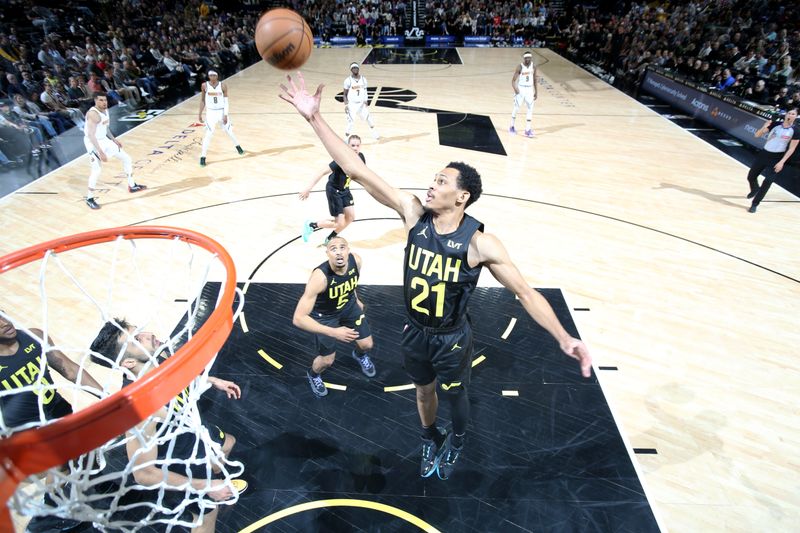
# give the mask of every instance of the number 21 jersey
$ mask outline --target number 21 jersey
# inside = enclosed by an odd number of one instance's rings
[[[457,230],[449,234],[440,235],[435,232],[432,212],[426,210],[415,226],[409,232],[404,261],[404,298],[407,315],[412,322],[421,327],[446,328],[460,325],[466,315],[468,301],[477,284],[482,266],[469,267],[467,257],[470,241],[476,231],[483,231],[483,224],[470,216],[465,214]]]

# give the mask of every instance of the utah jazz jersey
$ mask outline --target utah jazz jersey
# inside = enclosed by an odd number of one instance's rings
[[[420,327],[447,328],[459,325],[465,319],[467,302],[477,283],[482,266],[469,267],[467,257],[470,241],[477,230],[483,231],[483,224],[466,214],[457,230],[447,235],[438,235],[435,231],[431,212],[427,210],[409,233],[405,253],[404,298],[407,314],[411,321]]]
[[[327,261],[317,267],[325,275],[327,283],[326,290],[318,295],[312,312],[317,315],[334,315],[344,311],[352,306],[356,305],[356,288],[358,284],[359,270],[354,256],[349,254],[347,269],[343,275],[336,274]]]
[[[336,162],[332,161],[329,165],[329,167],[332,172],[329,176],[327,183],[340,192],[346,189],[349,189],[350,183],[350,178]],[[366,163],[364,154],[360,153],[358,155],[363,162]]]
[[[16,354],[0,357],[0,386],[3,390],[10,391],[39,383],[46,387],[52,384],[47,373],[47,363],[44,364],[44,373],[41,373],[42,346],[34,338],[22,331],[17,331],[19,347]],[[0,397],[0,408],[5,423],[8,427],[12,427],[39,420],[39,402],[40,396],[46,419],[59,418],[72,412],[71,407],[55,389],[49,388],[38,392],[31,390]]]

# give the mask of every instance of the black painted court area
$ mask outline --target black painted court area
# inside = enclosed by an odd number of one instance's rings
[[[303,286],[290,284],[251,284],[244,309],[249,333],[244,333],[238,321],[211,374],[236,381],[242,388],[242,400],[232,402],[213,389],[203,401],[206,417],[237,437],[233,458],[244,461],[250,487],[235,507],[221,509],[217,531],[235,532],[263,518],[296,505],[320,500],[341,499],[377,502],[407,512],[441,532],[597,531],[646,532],[659,530],[596,378],[582,379],[576,362],[562,355],[554,341],[527,316],[519,303],[504,289],[479,288],[471,299],[471,314],[475,332],[475,358],[486,358],[474,367],[469,391],[473,413],[464,456],[450,480],[418,477],[420,431],[413,390],[384,393],[384,387],[408,384],[397,348],[403,323],[400,286],[366,286],[359,289],[377,344],[372,356],[379,373],[371,380],[361,374],[347,347],[340,345],[335,365],[323,375],[326,382],[347,386],[346,391],[331,390],[323,400],[314,397],[304,377],[313,355],[313,338],[291,325],[291,316]],[[270,524],[264,531],[289,532],[420,532],[417,526],[382,510],[340,506],[298,512]],[[559,289],[543,289],[568,331],[578,334]],[[440,422],[449,422],[449,406],[440,402]],[[260,349],[283,366],[280,371],[258,354]],[[500,339],[513,317],[518,319],[507,340]],[[503,396],[503,391],[517,391],[518,396]]]

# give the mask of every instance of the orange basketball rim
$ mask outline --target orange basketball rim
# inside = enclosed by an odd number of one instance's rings
[[[10,270],[43,258],[49,250],[58,253],[118,239],[159,239],[178,240],[201,247],[214,254],[226,269],[224,291],[215,310],[205,323],[179,351],[154,370],[118,392],[78,412],[69,415],[45,426],[18,432],[0,442],[0,531],[14,531],[7,502],[21,481],[32,475],[60,465],[103,444],[112,438],[125,432],[164,406],[189,383],[200,374],[225,342],[233,326],[233,305],[236,288],[236,275],[233,260],[223,246],[214,240],[200,233],[180,228],[153,226],[102,229],[56,239],[0,257],[0,275]]]

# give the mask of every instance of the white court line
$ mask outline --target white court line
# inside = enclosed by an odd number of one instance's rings
[[[501,336],[503,340],[507,339],[514,327],[517,321],[517,319],[512,317],[505,331]]]
[[[518,397],[519,395],[518,391],[516,390],[502,390],[501,392],[503,397]]]
[[[249,331],[247,324],[245,320],[245,316],[244,312],[241,312],[239,316],[240,324],[243,331],[243,332],[248,333]]]
[[[669,533],[660,514],[660,510],[656,504],[656,500],[652,497],[652,493],[648,488],[643,469],[633,451],[633,448],[622,425],[618,422],[619,418],[615,411],[613,403],[603,389],[601,375],[598,371],[596,362],[593,361],[592,366],[594,373],[612,416],[614,423],[618,430],[635,471],[640,482],[650,508],[660,530],[664,533]],[[560,290],[569,310],[575,308],[570,303],[564,290]],[[579,327],[577,317],[573,316],[576,327]],[[603,375],[613,379],[607,373]]]

